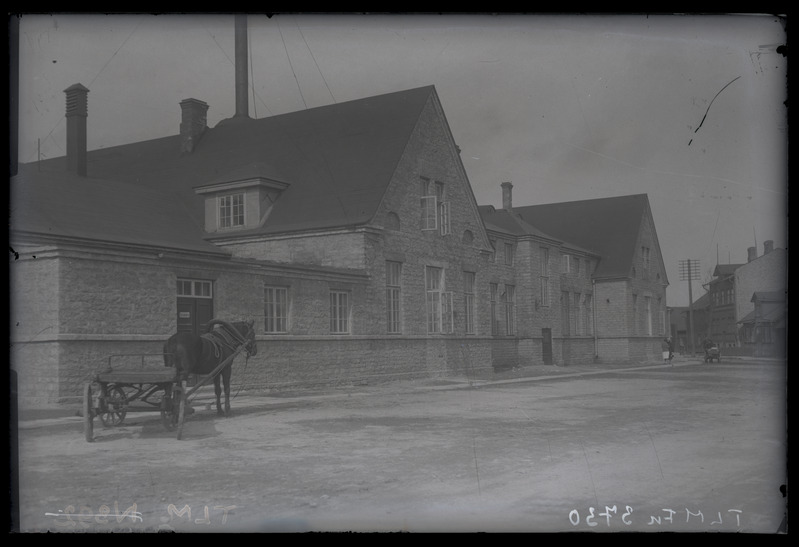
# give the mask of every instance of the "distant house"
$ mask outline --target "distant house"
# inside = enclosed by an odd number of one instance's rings
[[[435,87],[428,86],[260,119],[247,117],[246,94],[236,93],[238,114],[211,127],[206,124],[207,103],[191,98],[180,102],[181,122],[173,136],[87,151],[88,89],[79,84],[67,88],[67,156],[23,165],[11,182],[11,295],[11,364],[18,374],[22,405],[58,402],[78,397],[83,383],[114,354],[159,353],[164,339],[176,331],[202,333],[211,318],[256,320],[259,354],[234,371],[234,380],[249,389],[455,375],[520,366],[656,358],[665,328],[665,271],[648,200],[644,195],[512,208],[507,184],[507,208],[478,207]]]
[[[704,307],[708,318],[708,329],[706,335],[723,347],[730,349],[735,348],[752,349],[750,342],[744,342],[750,336],[740,331],[743,319],[753,312],[755,306],[753,296],[756,292],[786,291],[786,249],[774,248],[772,240],[764,243],[764,254],[757,256],[757,249],[753,247],[748,248],[748,262],[741,264],[718,264],[714,271],[714,277],[708,284],[709,299],[703,307],[695,304],[695,308]]]
[[[755,309],[740,320],[742,344],[751,348],[753,355],[759,357],[784,357],[786,353],[785,293],[778,291],[770,292],[755,292],[751,298]]]

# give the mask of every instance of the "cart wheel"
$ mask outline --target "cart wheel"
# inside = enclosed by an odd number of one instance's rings
[[[86,383],[84,387],[83,404],[84,435],[87,442],[93,442],[93,426],[94,412],[92,398],[92,391],[90,383]]]
[[[174,401],[177,406],[177,418],[176,429],[177,427],[176,439],[181,440],[182,436],[187,400],[187,390],[186,392],[187,382],[183,381],[177,395],[177,399]]]
[[[126,394],[122,388],[117,385],[107,389],[105,399],[105,404],[99,416],[102,422],[105,427],[117,426],[122,424],[125,418],[128,406]]]
[[[177,420],[177,415],[173,412],[175,399],[174,398],[174,394],[170,385],[164,389],[164,395],[161,402],[161,416],[164,427],[169,431],[173,431],[175,428]]]

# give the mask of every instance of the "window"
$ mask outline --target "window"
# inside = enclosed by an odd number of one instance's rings
[[[489,260],[493,263],[496,262],[496,244],[497,244],[496,240],[491,239],[489,240],[490,250],[490,256]]]
[[[177,279],[177,296],[182,296],[200,298],[212,298],[212,285],[211,281],[206,281],[186,279]]]
[[[637,303],[638,297],[635,293],[632,296],[632,334],[637,336],[638,332],[638,307]]]
[[[642,250],[642,262],[644,271],[648,270],[650,266],[650,248],[643,246],[641,250]]]
[[[330,332],[334,334],[348,334],[350,331],[350,312],[349,293],[342,291],[330,291]]]
[[[541,268],[540,279],[540,300],[541,306],[546,307],[550,306],[549,270],[549,249],[541,246],[540,251]]]
[[[504,243],[504,257],[506,265],[512,266],[514,261],[514,245],[510,243]]]
[[[265,333],[284,333],[288,331],[287,327],[288,321],[288,290],[284,287],[280,287],[264,286],[264,293]]]
[[[490,283],[490,312],[491,330],[491,334],[494,335],[498,334],[497,308],[497,304],[498,286],[496,283]]]
[[[580,274],[580,258],[576,257],[574,257],[573,264],[573,272],[576,276]]]
[[[505,290],[502,296],[503,302],[505,306],[505,313],[506,335],[515,335],[515,286],[509,285],[505,285]]]
[[[239,227],[244,225],[244,193],[238,193],[235,194],[218,197],[219,207],[219,228],[225,228]]]
[[[442,268],[427,266],[425,275],[427,320],[428,333],[441,333],[441,308]]]
[[[571,259],[570,255],[566,254],[562,254],[562,273],[570,273],[571,269],[570,270],[571,264]]]
[[[581,313],[581,293],[574,293],[574,309],[573,313],[574,317],[574,333],[577,337],[583,334],[582,325],[582,319],[583,317]]]
[[[591,278],[591,272],[592,262],[586,258],[585,263],[585,268],[586,278],[589,279]]]
[[[571,336],[571,300],[570,293],[566,291],[561,291],[561,320],[562,336]]]
[[[471,272],[464,272],[464,294],[465,308],[466,334],[475,334],[474,314],[475,298],[474,289],[475,291],[475,273]]]
[[[450,212],[450,207],[449,203],[445,198],[445,185],[440,182],[421,177],[421,222],[422,230],[434,230],[438,229],[441,235],[447,235],[451,233]]]
[[[386,303],[387,309],[387,332],[390,334],[396,334],[401,333],[400,313],[401,291],[401,268],[402,264],[398,262],[386,261]]]

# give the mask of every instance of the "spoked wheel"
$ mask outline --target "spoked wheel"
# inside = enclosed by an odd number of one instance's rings
[[[174,396],[178,390],[173,390],[171,386],[167,386],[164,391],[164,394],[161,401],[161,416],[164,427],[169,431],[173,431],[177,424],[177,414],[173,411],[175,402]]]
[[[187,383],[184,379],[180,387],[177,391],[174,402],[177,406],[176,440],[181,440],[183,431],[187,402]]]
[[[86,383],[84,387],[83,402],[83,406],[82,410],[83,414],[84,430],[85,440],[88,442],[93,442],[93,422],[94,416],[93,393],[91,383]]]
[[[122,424],[126,415],[128,406],[127,397],[122,387],[119,386],[107,387],[105,395],[105,402],[104,407],[99,415],[101,421],[105,427],[117,426]]]

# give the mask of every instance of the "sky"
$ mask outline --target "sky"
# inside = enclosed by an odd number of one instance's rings
[[[787,248],[787,60],[778,47],[787,43],[785,19],[771,15],[455,15],[251,14],[248,18],[251,117],[258,118],[434,84],[479,205],[501,206],[501,182],[512,181],[514,206],[647,193],[668,278],[667,305],[688,306],[688,282],[680,279],[679,261],[697,260],[701,279],[690,286],[696,300],[717,263],[746,263],[748,247],[756,246],[760,256],[766,239]],[[209,103],[209,127],[235,114],[233,15],[158,15],[22,14],[19,29],[19,161],[28,162],[65,155],[65,89],[78,82],[89,88],[88,146],[90,150],[179,133],[181,99],[196,98]]]

